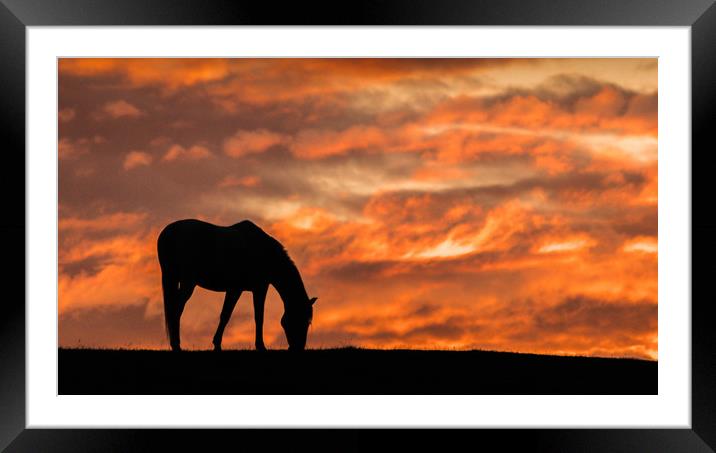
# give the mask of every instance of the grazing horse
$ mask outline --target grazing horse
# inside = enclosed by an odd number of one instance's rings
[[[220,351],[224,329],[242,292],[249,291],[253,292],[254,315],[256,326],[255,346],[257,350],[265,350],[263,339],[263,321],[265,300],[269,285],[273,285],[283,301],[284,311],[281,321],[290,350],[304,350],[316,298],[309,299],[297,267],[279,242],[247,219],[232,226],[224,227],[193,219],[175,221],[166,226],[160,234],[157,243],[158,257],[162,273],[165,322],[172,350],[180,351],[180,319],[185,306],[197,285],[205,289],[226,293],[217,329],[213,339],[214,350]]]

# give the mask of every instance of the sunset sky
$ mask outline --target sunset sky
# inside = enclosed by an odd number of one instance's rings
[[[59,346],[168,348],[163,325],[160,270],[156,255],[156,239],[163,226],[177,219],[197,218],[225,226],[249,218],[283,243],[301,271],[309,296],[318,296],[307,347],[444,348],[657,358],[657,59],[60,59],[59,64]],[[182,317],[182,346],[209,350],[224,295],[197,288]],[[224,336],[224,348],[253,348],[254,327],[250,293],[243,293]],[[264,337],[269,348],[287,347],[279,322],[283,308],[276,291],[269,290]]]

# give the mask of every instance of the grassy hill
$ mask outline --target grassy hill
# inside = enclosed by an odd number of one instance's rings
[[[570,357],[479,351],[380,350],[345,348],[314,350],[294,353],[283,350],[260,352],[250,350],[206,351],[185,351],[181,352],[138,350],[65,349],[58,350],[59,394],[657,394],[657,362],[629,359]]]

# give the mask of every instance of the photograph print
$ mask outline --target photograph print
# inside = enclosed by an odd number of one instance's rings
[[[657,58],[59,58],[58,63],[58,392],[67,394],[658,394],[658,303]]]

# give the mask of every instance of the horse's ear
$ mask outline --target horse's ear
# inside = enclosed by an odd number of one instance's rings
[[[310,299],[310,303],[311,305],[315,304],[315,303],[317,299],[317,297],[314,297]]]

